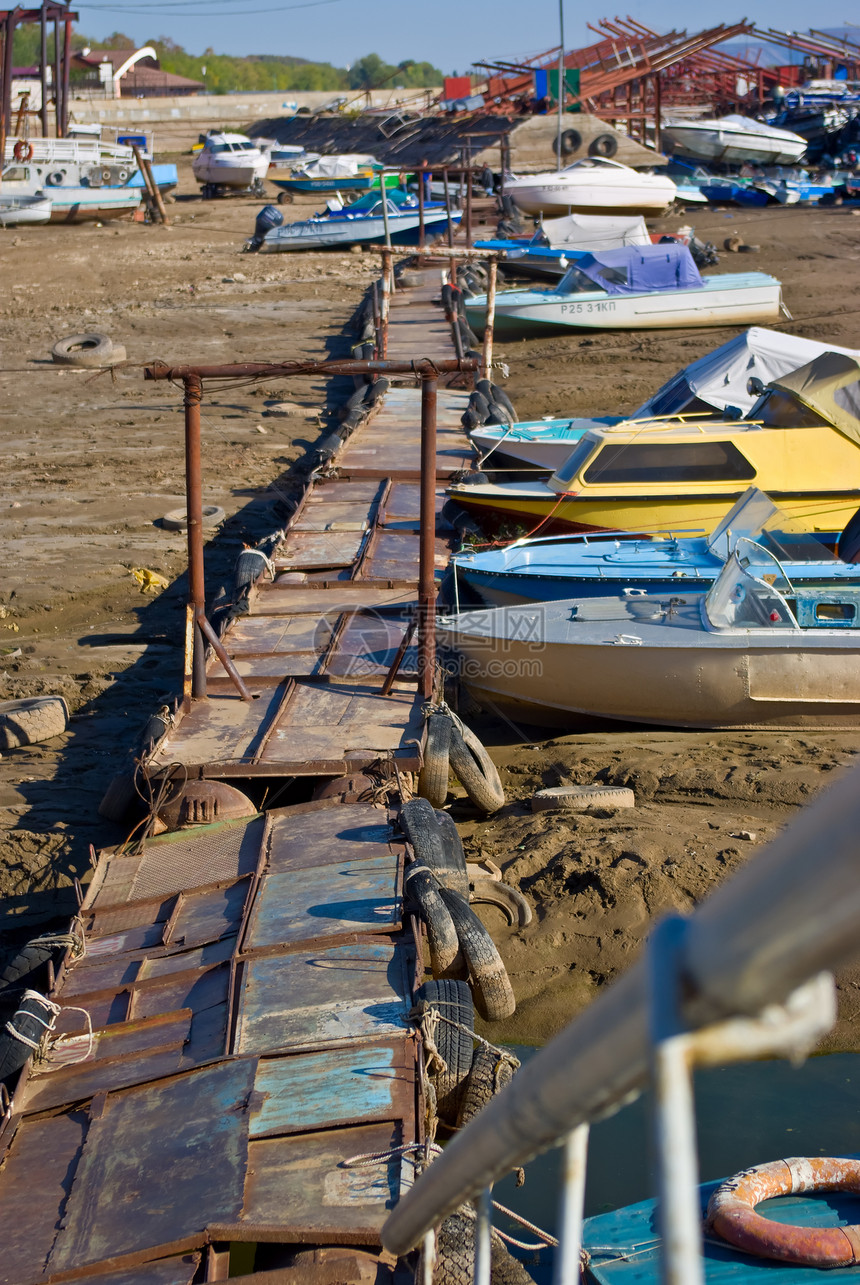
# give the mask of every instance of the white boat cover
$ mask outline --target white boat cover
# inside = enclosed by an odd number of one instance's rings
[[[304,173],[311,178],[331,178],[355,176],[359,170],[378,163],[373,156],[361,154],[342,154],[335,156],[322,156],[314,163],[305,168]]]
[[[556,218],[544,219],[541,226],[551,248],[557,249],[568,247],[590,251],[614,248],[629,245],[647,245],[651,243],[645,220],[642,216],[607,216],[572,214]]]
[[[713,122],[716,126],[732,125],[749,133],[759,135],[779,141],[806,142],[801,136],[791,132],[740,114],[730,114]],[[702,124],[712,122],[697,122]]]
[[[825,352],[836,352],[860,359],[860,352],[759,327],[752,328],[684,368],[635,411],[630,418],[646,418],[677,413],[679,408],[688,404],[692,396],[721,411],[734,406],[746,415],[757,399],[757,395],[747,391],[748,379],[756,377],[766,385],[803,366]]]

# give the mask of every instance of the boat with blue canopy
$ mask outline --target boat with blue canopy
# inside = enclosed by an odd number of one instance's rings
[[[623,330],[764,323],[778,320],[782,303],[780,281],[762,272],[719,274],[703,279],[687,246],[674,243],[646,246],[632,246],[591,253],[576,260],[555,290],[500,291],[495,300],[495,332],[501,336],[523,336],[559,329],[619,329]],[[484,329],[486,310],[486,296],[475,296],[465,302],[469,324],[479,335]]]
[[[749,487],[710,536],[668,534],[664,539],[648,534],[623,538],[615,534],[558,536],[518,540],[504,548],[458,553],[451,562],[460,595],[463,583],[488,605],[594,597],[620,593],[630,596],[700,589],[706,593],[741,538],[755,541],[779,560],[793,584],[803,588],[850,584],[860,587],[860,566],[847,555],[860,552],[854,545],[853,528],[834,554],[823,536],[804,532],[758,488]]]
[[[347,206],[332,201],[326,210],[307,219],[272,228],[264,237],[260,249],[264,253],[311,250],[362,244],[385,243],[386,223],[380,191],[372,191]],[[419,244],[422,217],[417,198],[401,189],[393,189],[387,193],[387,222],[391,243],[398,245]],[[432,239],[445,234],[450,223],[458,227],[461,216],[459,211],[450,211],[443,203],[426,203],[423,212],[424,237]]]

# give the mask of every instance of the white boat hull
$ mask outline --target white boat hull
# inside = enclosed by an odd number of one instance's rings
[[[526,334],[554,327],[579,330],[634,330],[723,325],[748,325],[778,321],[780,315],[781,287],[778,280],[760,272],[707,277],[702,287],[649,293],[610,296],[600,291],[568,295],[532,292],[503,292],[496,297],[495,330],[497,334]],[[467,315],[471,326],[482,331],[484,323],[483,307],[471,309],[467,303]]]
[[[675,200],[676,186],[669,178],[654,175],[620,174],[613,171],[585,170],[578,174],[552,173],[507,181],[505,191],[522,211],[533,215],[560,216],[570,213],[601,215],[658,215],[664,213]]]
[[[258,161],[249,164],[243,161],[238,164],[230,162],[229,158],[222,159],[217,156],[207,156],[205,152],[192,162],[192,170],[197,183],[240,189],[251,187],[256,181],[265,179],[270,164],[265,157]]]
[[[773,131],[772,135],[719,127],[711,123],[684,122],[663,125],[660,138],[668,151],[702,160],[729,163],[753,162],[761,165],[794,164],[803,156],[807,146],[807,141],[786,131]]]
[[[28,224],[41,224],[49,221],[51,217],[52,205],[50,198],[26,197],[5,197],[0,191],[0,226],[16,226]]]
[[[749,636],[715,639],[698,629],[699,599],[685,599],[675,612],[690,617],[690,628],[671,629],[631,617],[625,601],[599,598],[590,604],[593,615],[604,613],[605,620],[569,620],[559,626],[553,642],[542,639],[548,618],[569,613],[573,603],[538,604],[467,613],[446,622],[441,632],[460,653],[458,672],[467,686],[479,696],[484,693],[533,722],[568,725],[578,716],[687,728],[740,729],[762,727],[852,727],[860,723],[860,646],[835,630],[802,631],[786,630],[778,642],[770,631],[750,631]],[[501,636],[491,636],[502,621]]]

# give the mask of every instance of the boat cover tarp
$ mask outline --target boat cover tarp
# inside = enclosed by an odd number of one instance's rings
[[[306,166],[303,172],[308,178],[322,178],[351,177],[356,175],[360,169],[377,165],[376,159],[372,155],[354,154],[342,154],[335,156],[322,156],[314,163]]]
[[[606,216],[571,214],[566,216],[543,220],[541,228],[533,241],[534,245],[547,244],[552,248],[563,248],[570,247],[594,251],[631,245],[649,246],[652,242],[643,216]]]
[[[839,348],[816,341],[778,332],[762,327],[752,327],[681,370],[632,414],[632,418],[646,418],[673,411],[662,410],[667,404],[680,405],[687,396],[693,396],[719,410],[735,407],[745,414],[751,410],[759,395],[748,391],[747,385],[750,378],[757,378],[766,386],[829,351],[860,358],[860,351]]]
[[[827,351],[804,366],[773,382],[775,387],[790,392],[796,399],[827,420],[839,431],[856,444],[860,445],[860,363],[851,357],[835,351]]]
[[[601,251],[585,256],[577,262],[578,269],[611,295],[621,295],[694,288],[703,286],[702,279],[688,248],[680,243],[645,246],[627,246],[612,250]],[[620,278],[626,273],[626,281]]]

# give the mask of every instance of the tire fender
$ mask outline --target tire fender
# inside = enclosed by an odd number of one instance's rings
[[[469,971],[475,1006],[481,1017],[487,1021],[498,1021],[510,1017],[516,1010],[515,997],[503,962],[489,933],[463,897],[449,889],[442,887],[439,892],[451,915]]]
[[[495,812],[505,804],[505,796],[497,770],[491,758],[477,737],[463,724],[455,724],[452,730],[449,758],[451,768],[463,786],[474,805],[488,814]]]
[[[610,158],[616,155],[618,148],[618,139],[611,134],[605,133],[598,136],[591,141],[588,148],[588,154],[591,156]]]
[[[447,712],[436,712],[429,715],[421,769],[418,782],[418,793],[428,800],[436,810],[444,805],[448,792],[449,756],[452,722]]]
[[[405,894],[408,905],[414,907],[426,928],[431,971],[437,980],[450,977],[464,978],[466,970],[455,926],[448,910],[441,897],[439,885],[431,872],[425,865],[414,862],[407,869],[405,877]]]

